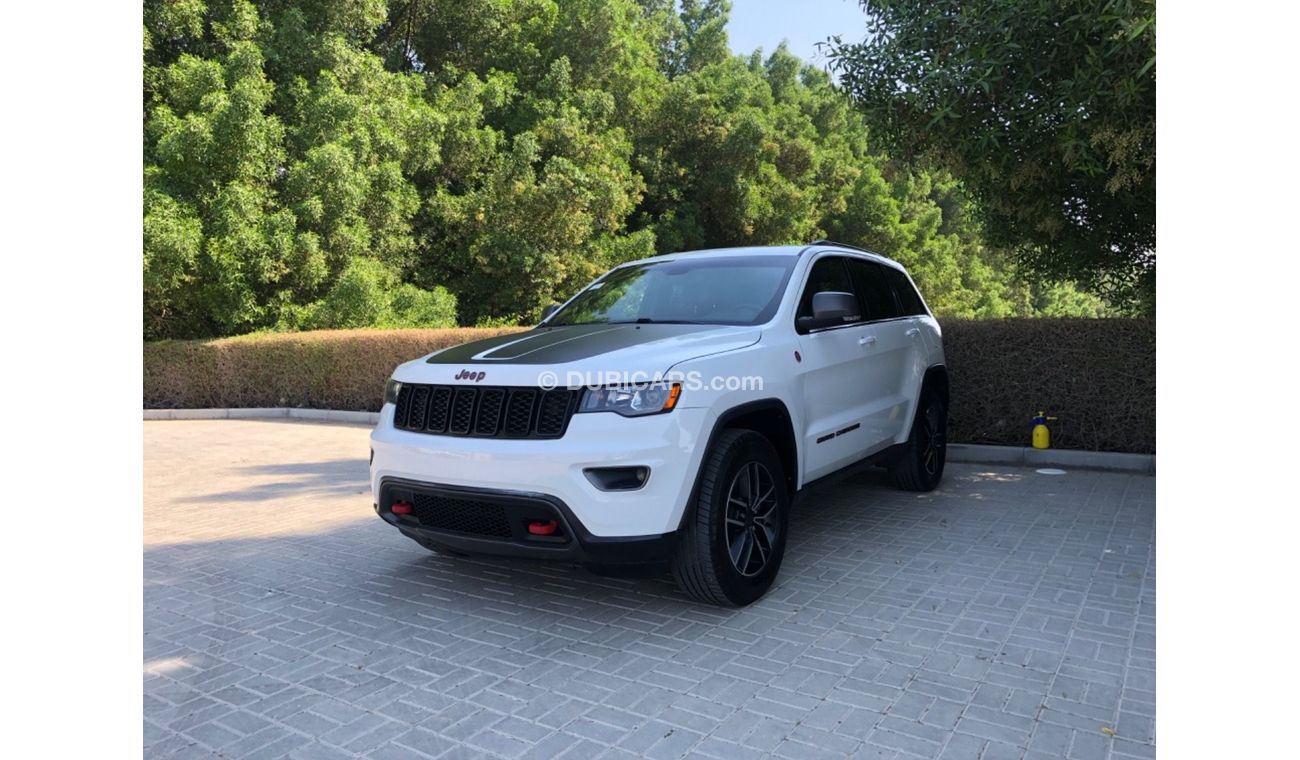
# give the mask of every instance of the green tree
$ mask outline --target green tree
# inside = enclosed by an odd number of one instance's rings
[[[657,253],[712,246],[791,243],[829,236],[897,257],[914,271],[935,310],[945,317],[1084,312],[1096,305],[1068,286],[1023,284],[1017,264],[986,243],[981,221],[951,174],[893,160],[871,139],[866,121],[823,72],[805,66],[783,46],[769,55],[733,56],[726,47],[727,2],[712,0],[391,0],[146,0],[144,12],[144,314],[146,338],[228,335],[254,330],[504,323],[531,319],[612,265]]]
[[[274,87],[263,75],[261,50],[249,41],[234,41],[218,59],[204,59],[182,52],[175,62],[157,71],[161,89],[146,120],[145,302],[155,309],[146,315],[146,331],[150,336],[230,334],[255,328],[263,321],[263,305],[293,267],[296,251],[292,215],[275,202],[273,184],[283,159],[283,124],[266,110]],[[201,232],[202,242],[192,240],[195,231]],[[182,229],[187,242],[177,246]]]
[[[731,6],[729,0],[681,0],[680,23],[676,28],[680,30],[671,55],[665,62],[665,69],[672,74],[686,73],[699,70],[709,65],[722,62],[730,58],[726,28]]]
[[[351,261],[320,300],[303,306],[286,308],[281,314],[279,329],[330,329],[368,327],[451,327],[456,325],[456,297],[443,287],[424,290],[408,283],[400,283],[396,270],[372,259],[359,257]]]
[[[157,16],[160,31],[146,37],[146,127],[145,314],[147,337],[183,337],[229,334],[276,326],[305,326],[304,314],[315,312],[359,258],[373,259],[394,274],[408,271],[415,265],[414,217],[421,204],[414,178],[438,167],[444,118],[427,99],[423,78],[387,71],[376,55],[358,46],[384,18],[382,2],[266,3],[273,19],[261,19],[250,2],[233,2],[146,7],[146,19]],[[388,293],[370,313],[388,318]],[[335,321],[352,325],[356,309]]]
[[[1075,281],[1122,307],[1154,309],[1155,243],[1155,5],[1148,0],[862,0],[868,18],[865,42],[833,44],[832,59],[843,83],[886,145],[904,157],[923,156],[952,171],[977,199],[989,244],[1011,248],[1027,273],[1053,281]]]
[[[534,91],[523,97],[518,112],[527,115],[528,129],[512,135],[509,150],[494,154],[474,184],[462,191],[453,186],[438,189],[429,199],[429,235],[443,251],[431,276],[441,275],[461,297],[462,319],[471,324],[487,317],[512,316],[522,319],[534,319],[545,304],[564,297],[613,264],[653,253],[649,235],[619,235],[641,192],[642,182],[629,165],[632,147],[623,130],[611,124],[616,99],[600,90],[574,91],[568,58],[560,57]]]

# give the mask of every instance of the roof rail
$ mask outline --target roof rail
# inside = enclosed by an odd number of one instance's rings
[[[875,254],[875,252],[861,247],[847,244],[828,239],[818,239],[808,243],[809,246],[816,245],[829,245]]]

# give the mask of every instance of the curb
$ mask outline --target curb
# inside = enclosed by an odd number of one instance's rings
[[[300,408],[273,407],[269,408],[172,409],[143,409],[143,419],[147,421],[170,420],[256,419],[296,419],[313,421],[376,425],[380,416],[378,412],[349,411]]]
[[[1015,466],[1078,468],[1156,474],[1156,456],[1149,454],[1143,454],[1062,449],[1038,449],[1027,447],[967,444],[954,444],[948,446],[948,461],[991,464],[1003,464]]]
[[[955,462],[1010,465],[1014,466],[1079,468],[1156,474],[1156,455],[1062,449],[1039,449],[1020,447],[953,443],[948,445],[948,460]],[[143,419],[147,421],[166,420],[262,419],[288,419],[373,425],[378,423],[379,414],[374,412],[273,407],[267,408],[171,409],[143,409]]]

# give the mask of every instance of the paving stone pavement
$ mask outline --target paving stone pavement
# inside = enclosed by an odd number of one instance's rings
[[[738,611],[691,603],[665,578],[605,580],[573,567],[503,560],[443,558],[429,553],[374,517],[366,483],[367,429],[337,424],[221,420],[145,422],[144,752],[146,757],[324,758],[493,757],[783,757],[1100,759],[1155,757],[1155,478],[1141,475],[1077,471],[1059,477],[1006,467],[951,464],[940,490],[920,495],[895,491],[880,474],[867,473],[806,493],[793,514],[791,540],[777,584],[762,601]]]

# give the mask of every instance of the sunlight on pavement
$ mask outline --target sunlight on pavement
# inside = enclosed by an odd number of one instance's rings
[[[368,427],[336,424],[324,425],[237,420],[210,421],[161,421],[145,423],[145,548],[184,543],[322,533],[354,521],[375,519],[368,487]],[[275,435],[261,433],[274,429]]]

